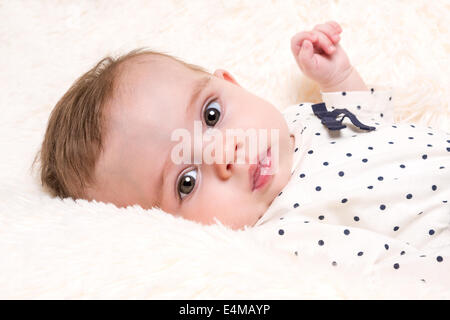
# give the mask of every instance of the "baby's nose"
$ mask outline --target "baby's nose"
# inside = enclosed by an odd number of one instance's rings
[[[238,151],[241,147],[241,143],[234,143],[225,147],[223,151],[223,157],[219,157],[219,159],[216,159],[213,165],[216,173],[219,178],[223,180],[229,179],[233,174],[235,167],[236,162],[237,164]]]
[[[227,180],[232,176],[234,167],[232,163],[227,164],[215,163],[214,166],[215,171],[218,177],[222,180]]]

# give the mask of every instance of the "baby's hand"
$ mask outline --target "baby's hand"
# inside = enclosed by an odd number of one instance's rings
[[[342,32],[342,28],[335,21],[330,21],[324,24],[317,24],[312,31],[303,31],[293,36],[291,40],[291,47],[295,60],[302,71],[306,76],[319,83],[320,87],[324,88],[328,87],[332,87],[346,79],[352,72],[352,67],[346,54],[339,44],[340,38],[339,34]]]

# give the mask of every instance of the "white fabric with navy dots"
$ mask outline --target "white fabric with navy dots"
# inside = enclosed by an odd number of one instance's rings
[[[414,290],[419,287],[438,286],[450,293],[450,134],[432,128],[409,124],[394,124],[393,119],[393,98],[391,90],[381,90],[375,87],[368,91],[322,93],[322,98],[329,111],[339,108],[346,108],[365,124],[377,128],[369,132],[355,127],[347,117],[343,122],[347,127],[338,131],[329,131],[313,113],[310,103],[303,103],[287,107],[283,112],[291,133],[295,136],[295,149],[291,179],[255,226],[262,228],[269,228],[274,239],[273,243],[301,260],[302,252],[314,252],[322,264],[328,264],[332,270],[340,269],[344,272],[357,272],[406,290]]]

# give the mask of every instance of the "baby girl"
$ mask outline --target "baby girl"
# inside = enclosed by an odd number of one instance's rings
[[[57,104],[51,115],[41,151],[41,178],[43,186],[55,196],[87,199],[113,203],[120,207],[137,204],[146,209],[157,206],[170,213],[206,224],[214,223],[215,218],[234,229],[254,225],[290,179],[294,149],[294,139],[283,116],[275,106],[243,89],[228,71],[216,70],[212,75],[201,68],[160,53],[144,51],[134,51],[118,59],[104,59],[77,80]],[[229,128],[279,130],[279,168],[266,185],[254,190],[249,181],[249,164],[215,163],[198,166],[174,165],[170,158],[175,142],[171,140],[171,133],[178,128],[193,130],[193,120],[201,120],[205,128],[214,127],[224,131]],[[292,51],[298,64],[305,74],[319,83],[322,91],[368,90],[339,44],[341,27],[335,22],[315,26],[313,31],[299,33],[292,38]],[[183,185],[189,173],[192,185],[189,190]],[[236,145],[223,153],[233,153],[240,146]]]
[[[291,51],[302,72],[320,86],[323,104],[304,103],[293,105],[281,112],[273,105],[245,90],[229,72],[219,69],[212,74],[199,67],[161,53],[136,50],[118,59],[106,58],[78,79],[56,105],[51,115],[40,153],[42,185],[54,195],[112,203],[119,207],[138,204],[145,209],[159,207],[168,213],[205,224],[219,222],[234,229],[256,226],[273,228],[273,237],[284,240],[281,246],[297,256],[304,250],[315,250],[324,257],[324,262],[335,267],[345,262],[350,266],[360,265],[381,270],[408,270],[415,283],[443,282],[448,289],[450,284],[446,263],[450,245],[450,173],[450,137],[445,132],[407,124],[393,124],[392,92],[373,87],[367,87],[339,44],[342,30],[337,22],[331,21],[292,36]],[[173,133],[180,130],[193,136],[199,122],[204,135],[213,129],[222,133],[235,129],[277,133],[265,137],[267,143],[255,153],[248,152],[247,140],[191,146],[182,154],[201,154],[199,161],[174,161],[174,151],[178,145]],[[245,162],[235,161],[240,151],[245,153]],[[215,161],[203,161],[206,154],[218,156]]]

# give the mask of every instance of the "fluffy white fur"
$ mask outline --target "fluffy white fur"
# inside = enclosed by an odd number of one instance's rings
[[[41,143],[49,115],[56,102],[76,78],[107,54],[118,55],[138,47],[147,47],[174,55],[209,69],[224,68],[230,71],[245,88],[265,98],[281,109],[299,101],[319,101],[318,88],[301,74],[290,53],[290,39],[295,33],[329,20],[335,20],[343,26],[342,45],[367,83],[392,86],[396,89],[395,110],[397,120],[419,123],[450,131],[449,65],[450,39],[448,24],[450,6],[447,0],[369,1],[290,1],[234,0],[212,1],[189,0],[169,1],[42,1],[5,1],[0,4],[0,69],[1,105],[0,140],[1,145],[0,179],[0,298],[52,298],[75,299],[108,298],[159,298],[203,299],[222,298],[354,299],[365,298],[396,298],[396,292],[354,274],[337,276],[314,262],[314,252],[306,253],[302,258],[272,249],[271,244],[256,241],[255,233],[267,232],[263,229],[234,232],[220,225],[206,227],[170,216],[158,210],[143,210],[137,206],[121,209],[109,204],[53,199],[41,190],[35,173],[30,172],[31,162]],[[412,292],[399,298],[434,298],[440,294]]]

